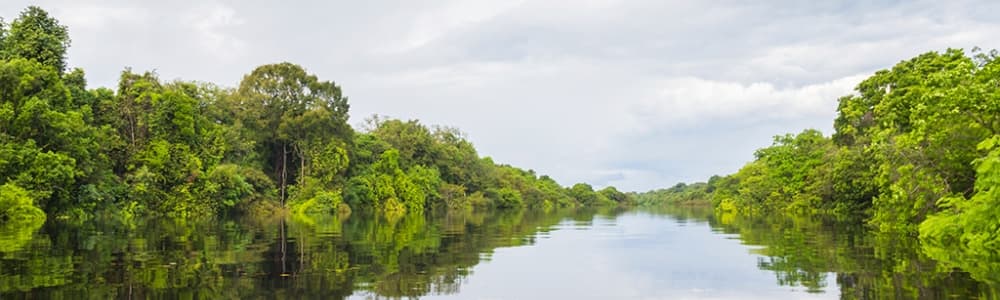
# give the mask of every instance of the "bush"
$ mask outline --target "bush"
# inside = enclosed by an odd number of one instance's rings
[[[36,223],[40,220],[44,221],[46,217],[44,212],[39,208],[34,205],[34,200],[29,196],[29,192],[10,183],[0,186],[0,224]]]
[[[488,189],[488,196],[495,201],[495,207],[503,209],[519,208],[523,207],[523,200],[521,194],[517,191],[513,189],[504,187],[506,188],[492,189]]]

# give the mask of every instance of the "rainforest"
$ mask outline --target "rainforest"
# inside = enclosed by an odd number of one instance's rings
[[[155,71],[124,69],[115,88],[88,86],[84,70],[68,66],[69,28],[39,7],[30,6],[0,25],[0,298],[106,299],[111,298],[463,298],[731,298],[749,294],[776,298],[838,296],[843,299],[902,298],[1000,298],[1000,52],[952,49],[924,53],[872,74],[839,100],[831,135],[812,129],[778,136],[735,173],[643,192],[579,183],[565,187],[551,177],[483,157],[460,129],[374,115],[351,127],[348,89],[288,61],[252,67],[235,88],[204,82],[160,79]]]

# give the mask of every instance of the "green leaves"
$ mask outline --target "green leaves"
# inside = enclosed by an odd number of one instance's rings
[[[818,130],[806,130],[797,135],[776,136],[772,146],[755,151],[756,160],[741,168],[739,172],[733,175],[733,180],[721,192],[732,194],[715,200],[720,205],[722,198],[728,199],[728,205],[735,205],[740,211],[771,210],[781,210],[809,214],[832,207],[833,187],[830,183],[837,151],[831,139],[824,137]]]
[[[345,192],[350,203],[356,206],[368,204],[379,210],[398,210],[403,209],[413,212],[418,212],[424,209],[428,195],[436,195],[440,179],[436,173],[421,166],[412,167],[408,172],[400,168],[399,153],[396,149],[389,149],[381,154],[378,159],[360,174],[356,175],[348,183],[348,188]]]
[[[717,184],[720,177],[716,176],[707,183],[695,183],[691,184],[679,183],[669,188],[650,191],[633,195],[636,201],[639,206],[662,206],[667,205],[674,206],[697,205],[706,205],[710,204],[712,193],[717,192]],[[616,195],[620,193],[612,187],[608,187],[600,192],[609,198],[618,202],[631,200],[629,195],[626,194]],[[618,198],[622,196],[626,196],[623,201]]]
[[[941,198],[970,191],[975,177],[969,164],[978,156],[975,146],[989,134],[992,121],[982,121],[996,119],[996,115],[984,115],[974,109],[982,100],[968,92],[981,89],[975,75],[978,70],[975,63],[960,50],[950,50],[945,53],[931,52],[901,63],[889,70],[878,74],[865,82],[876,81],[890,89],[867,89],[871,84],[859,85],[862,96],[869,99],[875,119],[884,120],[874,126],[867,145],[858,145],[873,155],[879,189],[883,191],[874,204],[874,222],[885,228],[896,228],[911,230],[930,213],[936,211],[935,203]]]
[[[65,60],[66,52],[70,44],[70,40],[67,28],[59,23],[56,19],[49,16],[47,12],[36,6],[30,6],[21,12],[20,16],[11,23],[9,31],[0,30],[0,35],[4,35],[0,40],[0,59],[23,58],[36,61],[52,68],[61,73],[66,67]]]
[[[375,119],[368,133],[356,135],[347,122],[349,105],[339,86],[308,73],[303,67],[287,62],[259,66],[246,75],[235,90],[208,84],[178,81],[162,83],[155,72],[135,72],[126,68],[120,75],[117,91],[104,88],[88,90],[84,71],[77,68],[66,73],[65,54],[70,41],[65,27],[38,7],[29,7],[8,27],[0,23],[0,184],[15,184],[42,209],[63,218],[85,217],[100,209],[109,209],[129,220],[141,212],[181,218],[236,210],[271,209],[286,198],[297,212],[346,211],[343,201],[359,208],[373,208],[398,214],[423,212],[428,206],[509,208],[620,204],[628,202],[628,195],[613,189],[573,193],[546,176],[493,162],[492,158],[481,158],[462,132],[452,128],[424,126],[417,121]]]
[[[83,113],[71,105],[68,91],[55,71],[36,62],[18,58],[8,61],[0,60],[0,130],[0,183],[12,182],[27,190],[37,199],[41,207],[53,211],[67,210],[66,204],[72,200],[78,178],[88,177],[95,172],[94,165],[100,161],[100,155],[93,149],[100,137],[95,137],[96,132],[83,119]]]
[[[996,222],[1000,217],[1000,175],[1000,149],[996,148],[996,142],[1000,136],[993,136],[980,143],[981,150],[989,150],[988,154],[976,161],[976,193],[968,199],[960,196],[944,198],[942,207],[947,209],[929,217],[919,227],[920,237],[928,254],[946,264],[966,270],[978,279],[998,284],[996,275],[1000,273],[1000,265],[981,262],[993,262],[1000,261],[1000,255],[997,251],[1000,247],[1000,228]]]
[[[44,212],[36,206],[33,199],[27,191],[14,184],[9,183],[0,185],[0,224],[5,225],[10,223],[27,224],[34,223],[38,220],[44,220],[45,216]]]
[[[241,173],[240,166],[229,164],[225,164],[214,167],[206,176],[202,192],[202,196],[220,202],[225,207],[231,208],[250,201],[251,197],[255,196],[255,189]]]
[[[981,192],[973,185],[998,184],[971,167],[974,161],[979,168],[992,168],[993,161],[979,156],[997,146],[999,140],[991,137],[1000,131],[998,108],[1000,89],[995,76],[1000,68],[994,56],[977,56],[976,62],[960,50],[950,49],[944,53],[930,52],[899,63],[890,69],[877,72],[857,86],[857,94],[840,98],[831,141],[814,131],[806,131],[796,136],[788,135],[776,137],[774,145],[757,151],[756,159],[731,176],[733,182],[714,192],[713,203],[728,210],[754,211],[775,209],[807,214],[818,212],[833,213],[842,216],[871,216],[870,221],[883,231],[912,233],[927,216],[940,212],[962,210],[961,199]]]
[[[984,151],[988,151],[992,150],[997,147],[1000,143],[1000,136],[994,136],[984,140],[977,145],[977,150]]]
[[[233,97],[236,105],[234,114],[239,125],[246,127],[241,132],[242,137],[249,138],[256,147],[257,156],[264,159],[262,165],[279,185],[283,198],[286,186],[314,174],[305,174],[310,164],[315,162],[313,155],[321,155],[328,143],[344,144],[351,141],[352,129],[347,125],[348,109],[347,98],[342,96],[340,87],[329,81],[320,81],[316,76],[308,74],[301,66],[285,62],[260,66],[244,77]],[[332,163],[338,159],[328,157],[320,157],[321,163]],[[323,175],[329,179],[330,170]]]
[[[521,194],[517,191],[508,187],[503,188],[493,189],[488,190],[487,195],[492,198],[496,200],[496,207],[504,209],[510,209],[519,208],[523,207],[523,202]]]

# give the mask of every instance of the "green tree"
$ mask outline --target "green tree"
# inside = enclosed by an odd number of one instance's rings
[[[0,42],[0,59],[24,58],[37,61],[44,65],[52,67],[59,72],[65,71],[66,67],[65,59],[67,50],[70,44],[70,39],[67,28],[59,23],[55,18],[50,17],[47,12],[36,6],[29,6],[11,23],[10,28]],[[0,36],[3,36],[4,30],[0,30]]]
[[[776,136],[772,146],[760,149],[755,152],[756,160],[749,163],[739,170],[726,185],[736,183],[734,195],[728,195],[715,200],[718,206],[724,202],[741,211],[776,210],[787,210],[802,213],[815,213],[832,206],[832,187],[829,179],[837,149],[830,140],[815,130],[806,130],[799,134]],[[715,193],[734,192],[732,188],[727,187],[720,190],[716,188]]]
[[[602,200],[608,200],[601,195],[596,193],[590,185],[585,183],[578,183],[569,188],[569,195],[577,201],[584,205],[597,205],[601,204]]]
[[[377,138],[387,143],[400,152],[400,161],[402,168],[407,168],[414,165],[434,165],[439,159],[434,146],[436,142],[433,137],[429,129],[416,120],[404,121],[396,119],[392,119],[384,120],[379,118],[375,118],[370,121],[375,122],[374,128],[370,133]]]
[[[929,255],[951,266],[958,267],[971,273],[978,279],[1000,284],[996,276],[1000,271],[1000,255],[996,251],[1000,246],[1000,234],[997,230],[996,220],[1000,219],[1000,181],[1000,136],[994,136],[981,142],[978,148],[990,152],[985,156],[977,160],[976,194],[969,198],[958,195],[941,199],[938,204],[946,210],[930,217],[920,225],[920,237]]]
[[[42,208],[55,212],[67,210],[77,191],[77,187],[94,177],[106,163],[100,151],[102,140],[97,130],[85,122],[85,112],[74,107],[69,92],[59,76],[53,69],[44,67],[38,62],[17,58],[10,60],[0,60],[0,148],[9,149],[0,155],[6,157],[0,160],[0,183],[13,182],[33,193]]]
[[[45,215],[42,210],[35,206],[34,201],[27,191],[11,183],[0,185],[0,224],[15,223],[33,223],[37,220],[45,220]]]
[[[296,183],[296,177],[302,177],[310,151],[315,147],[325,147],[325,143],[340,141],[346,142],[351,140],[352,131],[346,122],[348,118],[348,109],[347,98],[342,95],[340,87],[329,81],[321,81],[315,76],[309,74],[300,66],[285,62],[260,66],[244,77],[236,93],[237,106],[242,110],[239,114],[242,124],[249,138],[254,141],[260,157],[265,159],[264,168],[278,184],[282,201],[286,198],[286,186]]]
[[[503,188],[493,189],[488,190],[487,195],[495,201],[497,207],[503,209],[517,209],[523,207],[523,200],[521,194],[517,190],[507,187]]]
[[[879,72],[858,85],[859,97],[848,99],[859,104],[845,104],[846,107],[857,107],[840,119],[855,120],[845,123],[865,125],[856,130],[847,125],[848,133],[869,133],[871,137],[863,137],[860,141],[871,140],[866,149],[874,156],[877,172],[875,177],[880,193],[874,200],[874,222],[885,230],[911,230],[929,214],[937,210],[934,202],[945,196],[971,193],[976,174],[970,164],[978,155],[976,145],[993,131],[995,115],[977,108],[987,103],[979,94],[992,88],[988,85],[977,84],[977,64],[960,50],[952,49],[943,53],[931,52],[900,63],[889,70]],[[872,119],[870,129],[865,119],[869,114]],[[861,108],[866,108],[871,112],[857,113]]]
[[[70,43],[67,28],[38,7],[28,7],[9,27],[0,20],[0,183],[22,188],[39,208],[58,217],[86,217],[106,209],[127,222],[144,213],[184,218],[233,210],[256,211],[274,208],[271,199],[291,199],[297,211],[342,213],[345,202],[358,207],[398,212],[422,212],[427,206],[470,207],[494,206],[544,208],[623,202],[628,196],[612,189],[572,196],[570,191],[546,176],[507,165],[498,165],[490,157],[481,157],[462,132],[450,127],[428,127],[418,122],[375,118],[367,132],[356,135],[347,123],[349,106],[338,85],[307,73],[302,67],[287,62],[260,66],[245,76],[235,90],[205,83],[161,81],[154,72],[135,72],[126,68],[120,75],[117,89],[88,89],[86,73],[81,69],[66,70],[66,50]]]

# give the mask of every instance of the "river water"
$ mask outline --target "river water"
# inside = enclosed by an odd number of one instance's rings
[[[0,299],[40,298],[45,299],[379,299],[410,298],[435,299],[964,299],[997,297],[996,280],[943,267],[923,255],[915,238],[873,235],[862,226],[843,222],[777,217],[716,217],[708,209],[674,208],[655,211],[610,209],[549,212],[433,213],[392,218],[356,215],[338,218],[222,218],[210,220],[148,220],[140,222],[91,222],[71,225],[54,221],[32,230],[0,229]]]

